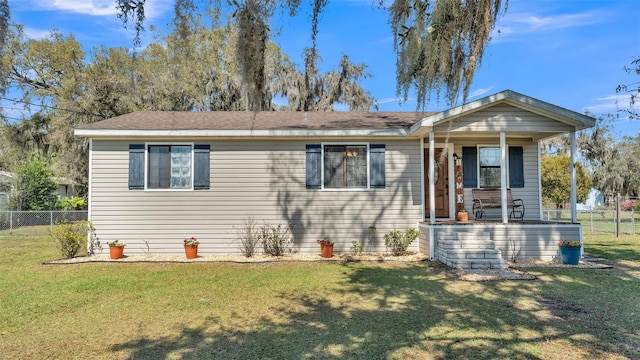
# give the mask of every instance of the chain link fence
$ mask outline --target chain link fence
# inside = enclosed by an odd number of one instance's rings
[[[84,211],[0,211],[0,232],[11,233],[18,231],[24,231],[33,230],[34,234],[38,234],[48,227],[52,227],[57,223],[78,221],[88,219],[88,213],[85,209]]]
[[[617,214],[616,210],[582,210],[577,212],[577,221],[582,224],[583,230],[583,234],[616,234]],[[640,212],[636,211],[632,210],[619,212],[620,222],[620,234],[626,234],[635,235],[640,233]],[[543,220],[571,222],[571,211],[559,209],[543,210]]]

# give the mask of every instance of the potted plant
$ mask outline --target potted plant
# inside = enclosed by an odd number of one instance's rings
[[[187,238],[183,240],[186,258],[189,259],[193,259],[197,257],[198,248],[199,242],[195,237],[190,237],[192,238]]]
[[[124,246],[125,248],[126,244],[118,242],[120,241],[118,240],[114,240],[116,241],[108,242],[108,245],[110,249],[110,258],[113,259],[119,259],[123,257]]]
[[[333,248],[334,242],[326,238],[324,238],[316,241],[321,245],[321,256],[324,258],[331,258],[333,255]]]
[[[571,241],[562,239],[558,244],[560,251],[563,264],[577,265],[579,261],[582,243],[579,241]]]

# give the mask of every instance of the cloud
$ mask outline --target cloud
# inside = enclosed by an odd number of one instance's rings
[[[511,13],[507,11],[506,15],[497,21],[493,36],[494,40],[506,40],[516,35],[534,33],[551,33],[559,30],[582,27],[599,23],[608,18],[603,11],[589,11],[577,13],[559,14],[555,14],[543,16],[529,12],[517,12]]]
[[[628,94],[612,94],[614,95],[609,95],[595,99],[594,100],[595,104],[585,107],[585,110],[595,114],[612,113],[616,113],[617,111],[632,108],[630,102],[630,98]]]
[[[494,87],[493,86],[488,88],[483,88],[475,90],[469,93],[468,98],[469,99],[470,99],[481,96],[491,91]]]
[[[97,16],[114,16],[117,12],[115,2],[108,0],[94,0],[88,1],[66,0],[35,0],[33,6],[36,9],[58,11],[62,11],[83,14]]]
[[[116,2],[112,0],[85,0],[81,1],[77,0],[33,0],[31,7],[35,10],[60,11],[95,16],[110,16],[115,17],[118,13],[116,6]],[[144,5],[145,9],[145,16],[148,21],[163,15],[173,7],[174,0],[146,0]]]
[[[38,28],[24,27],[24,32],[28,39],[41,40],[45,38],[51,34],[51,30],[37,29]]]

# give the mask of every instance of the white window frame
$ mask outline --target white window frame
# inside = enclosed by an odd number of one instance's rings
[[[368,142],[321,142],[321,189],[325,191],[366,191],[370,190],[370,170],[371,166],[370,143]],[[366,166],[367,166],[366,173],[366,187],[360,188],[326,188],[324,178],[325,171],[325,167],[324,160],[325,156],[324,152],[327,145],[348,146],[366,146],[367,157]]]
[[[480,155],[480,148],[495,148],[500,149],[500,144],[476,144],[477,149],[476,153],[477,157],[476,161],[477,163],[477,188],[498,189],[502,186],[500,185],[497,187],[481,187],[481,177],[480,170],[481,166]],[[509,175],[509,147],[508,144],[505,148],[507,157],[505,167],[506,174],[507,188],[510,182]]]
[[[194,191],[193,185],[194,181],[194,160],[195,162],[194,154],[195,142],[145,142],[145,154],[144,183],[144,187],[145,191]],[[189,188],[148,188],[149,166],[149,146],[191,146],[191,171],[190,184]]]

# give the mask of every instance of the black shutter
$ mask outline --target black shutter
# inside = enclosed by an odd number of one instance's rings
[[[385,188],[385,144],[370,144],[370,188]]]
[[[306,188],[321,188],[321,145],[306,145]]]
[[[129,175],[128,186],[130,190],[137,190],[144,189],[144,179],[145,157],[145,149],[144,144],[129,144]]]
[[[477,147],[462,147],[463,176],[463,186],[466,188],[470,188],[477,187],[477,173],[478,169],[477,164]]]
[[[524,187],[524,180],[523,147],[509,147],[509,186],[512,188],[520,188]]]
[[[194,147],[194,190],[210,189],[210,145],[200,145],[196,144]]]

